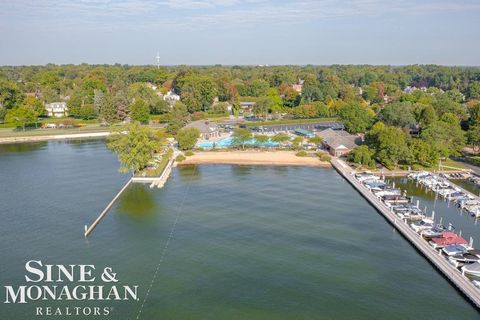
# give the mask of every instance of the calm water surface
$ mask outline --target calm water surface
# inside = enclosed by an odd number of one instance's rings
[[[128,177],[117,173],[118,162],[100,141],[70,143],[60,142],[26,145],[0,146],[0,199],[2,206],[0,213],[0,278],[2,285],[24,285],[24,263],[31,259],[41,259],[44,263],[75,264],[94,264],[99,268],[112,266],[122,284],[140,285],[140,301],[87,303],[83,302],[16,305],[1,304],[0,319],[33,319],[36,305],[69,306],[114,306],[112,315],[101,319],[136,319],[150,283],[154,280],[140,315],[142,319],[478,319],[480,314],[358,194],[333,170],[312,168],[236,166],[221,165],[177,168],[163,189],[150,189],[146,186],[136,185],[127,190],[88,240],[83,237],[83,226],[92,222]],[[173,235],[165,251],[165,246],[174,224]],[[465,232],[479,232],[474,228]],[[158,266],[157,278],[153,277]]]

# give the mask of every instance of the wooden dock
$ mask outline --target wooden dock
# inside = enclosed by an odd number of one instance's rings
[[[377,198],[361,183],[354,177],[354,171],[346,164],[342,160],[336,159],[332,159],[331,163],[336,170],[366,199],[370,202],[383,217],[391,224],[422,254],[466,297],[480,310],[480,289],[476,288],[471,281],[467,278],[457,269],[453,266],[441,255],[433,248],[418,234],[408,227],[408,225],[401,220],[397,218],[395,214],[382,202]]]
[[[123,187],[116,195],[108,204],[105,208],[100,214],[97,218],[89,227],[85,226],[85,232],[83,236],[88,237],[91,233],[104,217],[106,214],[108,212],[115,202],[120,196],[128,187],[131,183],[133,179],[129,179],[129,180]]]

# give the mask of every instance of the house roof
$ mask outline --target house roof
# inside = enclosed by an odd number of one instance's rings
[[[334,130],[330,128],[324,130],[317,133],[318,136],[322,137],[324,142],[331,148],[336,149],[352,149],[356,147],[360,143],[360,139],[358,136],[352,135],[345,131],[341,130]]]
[[[197,120],[199,121],[194,121],[186,125],[186,127],[192,127],[197,129],[201,132],[200,133],[206,134],[204,133],[211,133],[218,130],[218,127],[216,123],[214,123],[204,120]]]

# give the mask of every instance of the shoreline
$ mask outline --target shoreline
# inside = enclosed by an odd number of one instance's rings
[[[323,167],[328,168],[332,165],[328,162],[322,162],[316,157],[300,157],[296,156],[294,151],[238,151],[218,152],[212,151],[210,152],[197,152],[193,155],[188,157],[183,161],[178,163],[178,165],[216,164],[252,165],[286,166],[296,166],[319,167]]]
[[[83,133],[61,134],[54,135],[26,136],[4,137],[0,138],[0,144],[26,143],[33,142],[39,142],[51,140],[65,140],[69,139],[92,138],[103,138],[109,135],[111,132],[93,132],[89,133]]]

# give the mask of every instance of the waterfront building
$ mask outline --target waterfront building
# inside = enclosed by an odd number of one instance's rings
[[[333,156],[339,157],[347,155],[354,148],[363,142],[360,136],[352,135],[347,132],[343,130],[333,130],[332,127],[324,130],[317,133],[323,140],[322,144],[327,151]]]
[[[219,126],[215,123],[210,122],[205,120],[197,120],[199,121],[194,121],[188,124],[186,127],[190,127],[198,129],[200,133],[200,139],[208,140],[208,139],[221,136],[220,135]]]
[[[45,105],[45,109],[47,112],[48,116],[53,117],[61,117],[68,116],[68,108],[66,102],[54,102]]]

